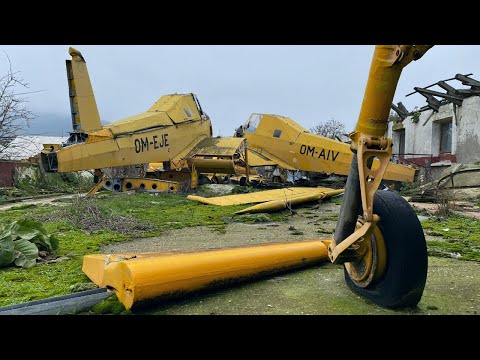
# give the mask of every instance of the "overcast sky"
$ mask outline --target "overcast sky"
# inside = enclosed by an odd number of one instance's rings
[[[307,129],[332,117],[345,123],[348,131],[353,130],[359,113],[374,47],[370,45],[340,46],[273,46],[267,45],[235,46],[132,46],[70,45],[81,51],[86,60],[100,115],[103,123],[111,122],[145,111],[163,94],[195,92],[203,109],[212,119],[214,135],[232,136],[235,128],[244,123],[253,112],[272,113],[290,117]],[[9,55],[14,70],[20,71],[32,91],[45,90],[28,96],[31,109],[38,117],[28,132],[32,134],[65,135],[71,130],[71,123],[65,65],[65,59],[69,59],[68,45],[44,46],[0,46]],[[408,110],[425,105],[425,99],[417,94],[405,97],[416,86],[426,86],[434,82],[452,77],[457,73],[473,73],[473,78],[480,79],[480,46],[439,45],[433,48],[421,59],[405,68],[397,88],[395,103],[402,101]],[[4,53],[0,51],[0,76],[6,73],[8,63]],[[460,83],[452,80],[451,86],[462,87]]]

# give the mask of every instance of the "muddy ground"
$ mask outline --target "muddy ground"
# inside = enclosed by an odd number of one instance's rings
[[[224,289],[216,290],[182,299],[156,305],[147,309],[134,309],[133,313],[164,314],[475,314],[480,313],[480,264],[476,262],[464,261],[452,259],[429,257],[429,267],[426,288],[421,301],[416,309],[394,311],[381,308],[356,295],[349,290],[344,282],[342,266],[327,263],[304,270],[286,273]],[[108,245],[101,250],[105,253],[140,252],[149,251],[180,251],[260,244],[283,241],[288,242],[322,238],[331,239],[340,207],[333,202],[327,202],[322,204],[300,209],[284,223],[265,223],[253,224],[229,223],[222,229],[206,226],[167,231],[162,236]]]

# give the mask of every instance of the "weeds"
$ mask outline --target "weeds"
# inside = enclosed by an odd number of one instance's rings
[[[456,214],[449,217],[428,219],[422,222],[424,232],[428,235],[439,237],[439,240],[428,240],[427,243],[429,255],[433,256],[448,257],[456,258],[462,260],[471,260],[480,262],[480,222],[478,219],[461,216]]]

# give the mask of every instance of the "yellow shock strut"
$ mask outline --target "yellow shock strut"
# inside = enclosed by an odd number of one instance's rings
[[[354,154],[345,190],[344,198],[335,231],[334,240],[329,247],[329,256],[332,262],[340,261],[345,262],[352,260],[348,253],[341,254],[362,237],[366,236],[378,219],[373,212],[373,199],[391,156],[391,140],[384,137],[391,105],[402,69],[412,61],[420,59],[433,45],[379,45],[375,47],[366,88],[358,121],[354,132],[350,134],[352,141],[351,147]],[[358,215],[362,208],[364,224],[355,231]],[[375,158],[379,158],[380,166],[376,169],[372,169],[372,163]]]

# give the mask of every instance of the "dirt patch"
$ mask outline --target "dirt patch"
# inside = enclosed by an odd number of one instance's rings
[[[217,232],[215,227],[203,226],[192,227],[179,230],[172,230],[164,232],[161,236],[134,240],[133,241],[111,244],[100,249],[105,253],[143,252],[158,251],[185,251],[211,249],[226,247],[243,246],[271,243],[319,239],[331,239],[339,211],[340,206],[332,203],[326,203],[316,209],[298,209],[296,214],[289,217],[287,221],[279,223],[272,223],[264,222],[249,224],[233,222],[225,225],[225,231]],[[319,218],[328,215],[328,220],[316,220],[315,215]],[[236,221],[235,217],[230,221]]]
[[[464,201],[460,203],[455,205],[455,210],[452,212],[454,213],[465,216],[476,218],[480,218],[480,210],[478,210],[478,207],[473,204],[467,206]],[[417,211],[424,210],[430,213],[434,213],[439,209],[438,204],[433,203],[413,202],[409,202],[412,207]]]
[[[84,195],[62,195],[64,196],[59,196],[37,199],[22,200],[4,205],[0,205],[0,211],[3,210],[7,210],[16,207],[27,205],[31,205],[52,204],[57,204],[56,200],[63,199],[70,199],[74,197],[82,196]]]

